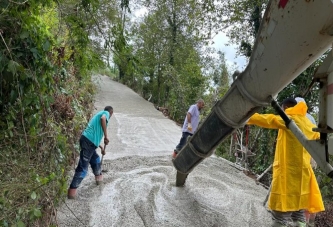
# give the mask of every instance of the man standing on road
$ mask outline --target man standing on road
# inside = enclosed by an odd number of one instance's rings
[[[276,147],[273,166],[273,177],[271,186],[271,190],[269,198],[269,207],[273,216],[274,222],[273,227],[295,226],[302,227],[306,227],[304,211],[307,210],[312,213],[324,211],[324,207],[321,194],[319,188],[316,178],[310,164],[311,156],[293,134],[286,126],[284,121],[280,116],[272,114],[259,114],[255,113],[248,121],[247,124],[272,129],[279,129],[278,134]],[[307,107],[304,101],[297,103],[294,98],[289,98],[283,101],[282,106],[286,114],[290,117],[309,140],[313,140],[319,138],[319,133],[312,131],[313,125],[306,116]]]
[[[77,189],[88,171],[89,163],[92,169],[95,176],[96,184],[99,185],[103,180],[101,169],[101,160],[99,156],[96,151],[96,148],[100,147],[103,156],[105,153],[105,147],[109,142],[107,134],[107,126],[110,119],[113,113],[113,108],[110,106],[106,106],[103,111],[101,111],[94,115],[92,119],[89,121],[88,125],[81,135],[80,142],[81,151],[80,152],[80,159],[73,178],[68,191],[68,199],[75,199]],[[100,144],[103,136],[104,136],[104,149]]]
[[[205,104],[203,99],[199,99],[196,103],[196,104],[191,105],[186,115],[183,125],[182,132],[182,136],[179,143],[174,150],[172,157],[175,158],[180,150],[185,146],[188,137],[193,135],[197,129],[199,122],[200,118],[199,120],[200,111],[204,106]]]

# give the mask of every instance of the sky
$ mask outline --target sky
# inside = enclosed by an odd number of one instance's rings
[[[247,64],[247,59],[243,56],[237,54],[237,46],[235,45],[228,44],[229,40],[225,33],[221,32],[215,36],[213,40],[215,44],[211,45],[211,46],[218,50],[219,50],[225,53],[225,57],[229,66],[236,64],[236,66],[239,71],[243,71],[245,68]]]

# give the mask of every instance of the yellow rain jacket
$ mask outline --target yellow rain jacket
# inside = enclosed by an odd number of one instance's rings
[[[269,209],[282,212],[297,211],[304,209],[312,213],[324,211],[324,207],[321,194],[314,173],[310,164],[311,156],[305,149],[288,128],[286,128],[285,123],[279,115],[267,114],[259,114],[255,113],[249,120],[247,124],[260,126],[260,127],[272,129],[278,129],[278,135],[273,166],[273,177],[271,191],[269,199]],[[319,138],[320,134],[311,130],[315,127],[306,116],[307,107],[304,102],[299,102],[298,104],[285,110],[286,114],[293,120],[308,139],[313,140]]]

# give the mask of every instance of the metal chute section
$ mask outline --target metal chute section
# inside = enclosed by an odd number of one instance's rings
[[[181,174],[187,174],[192,171],[194,167],[198,164],[205,158],[211,155],[215,147],[221,143],[221,141],[233,132],[235,128],[238,128],[243,125],[246,120],[254,113],[260,109],[245,97],[242,94],[241,87],[238,83],[234,83],[225,96],[214,105],[211,112],[204,122],[200,126],[197,131],[188,141],[188,142],[173,161],[175,167]],[[243,112],[246,108],[247,112]]]
[[[330,135],[328,138],[328,153],[331,155],[333,155],[333,135]]]
[[[326,113],[328,117],[327,120],[327,124],[332,130],[333,128],[333,92],[333,62],[332,60],[329,70],[330,70],[330,74],[328,76],[327,93],[327,111]],[[333,55],[331,50],[330,55]]]
[[[205,158],[210,156],[214,150],[215,147],[221,143],[221,141],[233,132],[235,128],[240,128],[251,115],[259,110],[259,108],[245,97],[242,95],[242,86],[238,83],[234,83],[222,100],[220,100],[216,103],[211,112],[204,122],[200,126],[197,131],[188,141],[188,142],[178,154],[177,157],[172,161],[177,171],[176,186],[183,186],[185,183],[187,175]],[[247,109],[247,113],[243,111]]]
[[[240,78],[245,89],[251,96],[260,101],[265,100],[271,95],[274,96],[285,87],[326,51],[327,51],[332,44],[333,26],[333,4],[331,0],[317,1],[288,1],[284,8],[281,7],[278,0],[270,1],[262,22],[249,64]]]
[[[252,54],[249,63],[244,72],[239,75],[223,99],[217,102],[213,108],[211,113],[184,147],[173,161],[175,168],[182,174],[187,174],[192,171],[195,166],[212,153],[214,148],[226,138],[235,129],[239,127],[255,112],[261,107],[270,103],[270,97],[274,97],[286,86],[327,50],[328,50],[333,41],[333,4],[331,0],[311,1],[287,1],[271,0],[268,5],[257,36]],[[186,182],[176,182],[177,186],[181,185]],[[184,181],[187,177],[181,177]]]
[[[319,68],[316,71],[314,77],[315,81],[319,83],[319,92],[320,96],[319,103],[318,126],[315,130],[321,133],[326,133],[333,132],[333,114],[332,116],[333,108],[333,58],[332,51],[330,51]]]
[[[224,123],[217,113],[213,110],[206,120],[201,126],[197,133],[192,136],[185,147],[181,151],[173,162],[175,167],[180,173],[187,174],[198,164],[206,157],[210,156],[215,147],[221,142],[221,140],[231,133],[234,129]]]
[[[318,123],[318,127],[313,129],[321,134],[321,139],[327,142],[327,153],[326,151],[327,156],[327,160],[329,159],[328,154],[333,155],[333,136],[331,135],[333,132],[333,114],[332,116],[333,110],[333,51],[331,50],[327,55],[320,67],[316,71],[314,78],[316,82],[319,82],[319,89],[320,95],[319,106]]]
[[[332,49],[328,54],[324,60],[322,64],[317,70],[314,77],[316,81],[320,83],[320,94],[319,117],[318,127],[319,131],[325,132],[330,129],[332,133],[333,131],[333,94],[333,54]]]

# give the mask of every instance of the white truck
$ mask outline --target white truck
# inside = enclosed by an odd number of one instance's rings
[[[205,158],[211,155],[215,148],[229,135],[236,129],[243,126],[248,118],[263,107],[272,104],[285,121],[287,126],[314,158],[318,165],[329,177],[333,178],[333,169],[329,162],[329,154],[333,147],[333,138],[329,137],[333,130],[333,55],[332,51],[317,70],[315,77],[316,82],[320,83],[320,98],[318,128],[314,129],[321,135],[319,140],[309,141],[298,128],[296,124],[287,117],[276,102],[275,98],[279,92],[316,60],[332,47],[333,39],[333,0],[328,0],[271,0],[268,5],[263,18],[249,63],[244,71],[238,74],[236,79],[225,96],[214,105],[210,114],[172,162],[177,170],[176,186],[184,185],[188,174]]]

